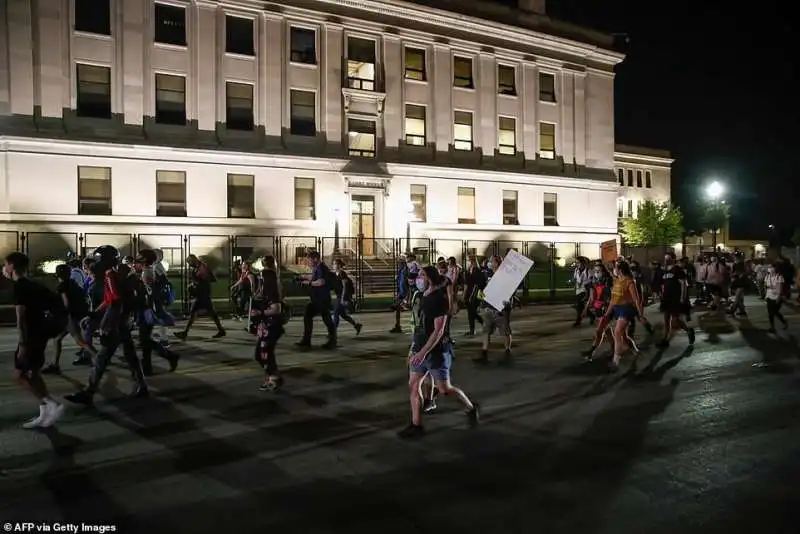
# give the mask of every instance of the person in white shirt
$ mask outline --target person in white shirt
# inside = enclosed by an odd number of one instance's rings
[[[788,328],[788,323],[780,312],[781,307],[784,295],[784,286],[785,282],[783,277],[778,271],[775,264],[768,266],[767,274],[764,280],[766,303],[770,327],[768,332],[775,333],[775,320],[776,318],[783,324],[784,330]]]
[[[163,278],[167,279],[167,269],[163,262],[163,251],[160,249],[155,249],[157,260],[152,266],[153,271],[156,280]],[[169,348],[170,344],[166,326],[160,325],[158,328],[159,336],[158,340],[162,347]]]
[[[712,310],[719,310],[720,301],[725,292],[726,278],[727,268],[723,260],[721,262],[718,256],[712,256],[710,263],[707,267],[706,272],[706,286],[709,293],[713,300],[710,306]]]
[[[754,272],[759,295],[760,299],[763,300],[765,299],[765,280],[767,273],[768,268],[763,258],[758,260],[754,267]]]
[[[574,327],[580,326],[588,298],[588,286],[591,281],[591,274],[587,267],[585,258],[578,258],[576,264],[575,270],[573,274],[573,282],[576,293],[576,301],[575,306],[577,313],[573,326]]]

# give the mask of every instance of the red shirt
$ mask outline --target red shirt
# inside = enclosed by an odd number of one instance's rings
[[[104,275],[104,286],[103,301],[97,309],[97,311],[104,311],[109,308],[120,302],[121,298],[118,288],[117,273],[112,269],[108,269]]]

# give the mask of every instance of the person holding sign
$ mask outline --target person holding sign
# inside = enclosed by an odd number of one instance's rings
[[[443,286],[443,278],[434,266],[426,266],[419,272],[417,287],[423,292],[420,317],[422,330],[420,337],[425,339],[424,344],[417,349],[416,342],[409,352],[409,394],[411,409],[411,423],[403,430],[398,433],[399,437],[409,439],[418,438],[424,436],[424,428],[421,423],[422,407],[423,400],[420,394],[420,384],[428,373],[442,396],[454,397],[460,401],[466,410],[468,421],[471,426],[477,425],[479,418],[479,405],[471,401],[463,391],[451,384],[450,377],[453,347],[445,333],[450,309],[450,302]]]
[[[503,301],[500,311],[497,309],[485,299],[485,295],[479,291],[479,296],[482,300],[481,311],[481,315],[483,322],[483,330],[482,349],[481,356],[473,360],[476,364],[483,365],[488,364],[488,350],[491,339],[491,335],[497,330],[503,335],[505,352],[503,358],[500,362],[501,365],[509,365],[513,362],[511,350],[512,340],[512,334],[510,323],[511,305],[509,301]],[[491,272],[494,276],[498,275],[502,261],[500,257],[495,255],[490,259],[491,267]]]

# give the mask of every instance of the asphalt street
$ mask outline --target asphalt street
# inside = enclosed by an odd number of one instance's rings
[[[10,378],[15,340],[13,329],[0,330],[0,360],[8,371],[0,381],[0,524],[16,521],[110,524],[119,532],[146,533],[278,532],[285,533],[430,533],[439,532],[584,533],[797,533],[800,471],[800,347],[800,315],[788,310],[789,330],[767,335],[763,303],[748,299],[749,317],[741,320],[695,314],[698,336],[693,351],[682,333],[667,350],[656,349],[643,333],[638,334],[643,350],[637,361],[628,357],[619,373],[609,374],[604,362],[584,363],[579,352],[589,346],[591,327],[571,328],[571,311],[563,306],[542,306],[518,311],[514,323],[516,361],[512,367],[474,367],[469,359],[478,353],[478,340],[462,337],[466,317],[459,317],[452,330],[458,340],[453,380],[483,405],[481,426],[471,430],[455,401],[440,400],[438,412],[425,418],[427,436],[411,443],[395,437],[408,421],[406,357],[409,337],[390,333],[392,314],[363,314],[364,330],[358,338],[348,325],[342,325],[338,351],[295,352],[301,326],[294,320],[278,351],[287,384],[279,392],[259,392],[261,371],[252,360],[254,340],[232,321],[227,339],[209,340],[214,329],[203,323],[186,342],[172,345],[182,358],[179,370],[169,375],[160,361],[148,399],[126,399],[131,386],[126,370],[112,367],[93,408],[70,407],[56,429],[25,431],[20,425],[36,414],[36,403],[13,385]],[[72,348],[65,355],[65,375],[47,380],[56,397],[74,391],[87,379],[88,369],[71,367]],[[322,327],[318,320],[315,343],[322,344]],[[498,338],[493,356],[503,353]]]

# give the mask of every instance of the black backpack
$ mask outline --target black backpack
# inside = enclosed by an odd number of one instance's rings
[[[55,338],[62,334],[66,330],[68,321],[68,314],[60,294],[57,293],[40,284],[41,298],[44,305],[42,310],[44,315],[42,324],[44,333],[47,339]]]

